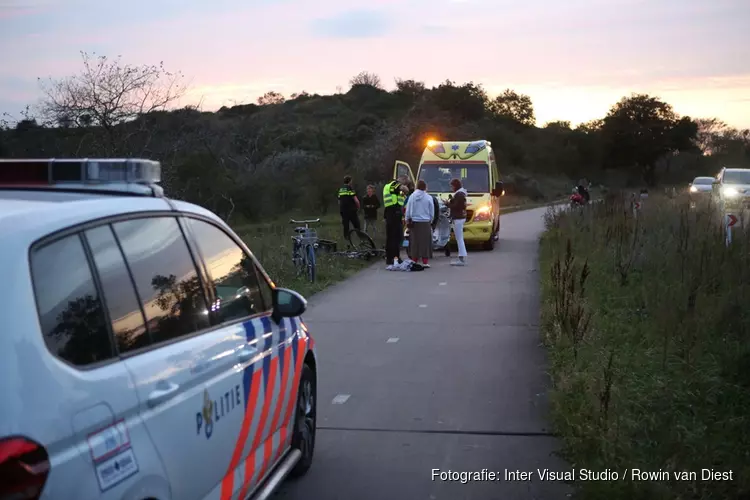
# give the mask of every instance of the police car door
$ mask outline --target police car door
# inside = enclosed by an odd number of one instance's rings
[[[166,216],[144,217],[112,223],[125,258],[146,320],[148,335],[148,344],[135,346],[124,361],[134,380],[140,403],[140,413],[153,442],[163,461],[174,499],[204,498],[221,482],[230,450],[237,438],[244,410],[244,395],[242,378],[237,374],[237,366],[254,362],[254,346],[248,344],[244,329],[240,323],[223,329],[214,327],[202,276],[190,251],[177,218]]]
[[[252,360],[237,367],[237,380],[241,381],[245,415],[228,417],[236,430],[232,446],[226,448],[216,459],[225,469],[226,474],[218,493],[222,500],[233,498],[245,498],[272,469],[289,445],[292,435],[287,425],[296,397],[294,389],[294,370],[292,342],[296,327],[294,320],[284,319],[278,326],[270,317],[272,306],[271,287],[257,267],[252,256],[231,232],[210,220],[191,217],[186,214],[183,220],[190,240],[195,243],[196,253],[202,257],[210,289],[215,297],[215,321],[228,331],[240,328],[247,339],[247,347],[255,354]]]

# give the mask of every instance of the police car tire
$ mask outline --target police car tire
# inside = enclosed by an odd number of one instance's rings
[[[290,473],[290,477],[298,477],[303,475],[308,471],[312,464],[316,437],[317,413],[317,391],[315,374],[306,362],[303,366],[299,385],[294,424],[294,429],[292,437],[292,447],[301,451],[302,455],[300,459]],[[300,401],[304,396],[304,388],[306,384],[310,384],[312,396],[312,414],[311,445],[307,446],[307,441],[304,437],[304,433],[309,431],[301,427],[306,424],[300,420],[304,418],[300,409]]]

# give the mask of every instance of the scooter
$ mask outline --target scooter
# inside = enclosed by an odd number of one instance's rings
[[[571,208],[581,207],[587,204],[587,200],[585,196],[580,192],[579,188],[575,187],[577,188],[573,188],[573,193],[570,197],[570,204]]]

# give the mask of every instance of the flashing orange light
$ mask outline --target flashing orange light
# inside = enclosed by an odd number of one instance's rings
[[[427,147],[431,147],[430,148],[436,145],[440,141],[437,141],[433,139],[429,139],[427,142]]]

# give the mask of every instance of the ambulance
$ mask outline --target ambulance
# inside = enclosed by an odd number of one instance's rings
[[[446,202],[452,193],[450,181],[455,178],[459,179],[468,193],[467,200],[467,217],[464,229],[464,237],[467,245],[479,245],[488,250],[492,250],[498,238],[500,225],[500,199],[505,194],[504,185],[500,178],[495,155],[490,142],[486,140],[466,141],[447,141],[429,140],[421,157],[415,177],[409,164],[400,160],[396,161],[394,167],[394,179],[407,179],[416,184],[416,180],[425,180],[429,193]],[[451,241],[455,243],[455,236],[451,234]]]

